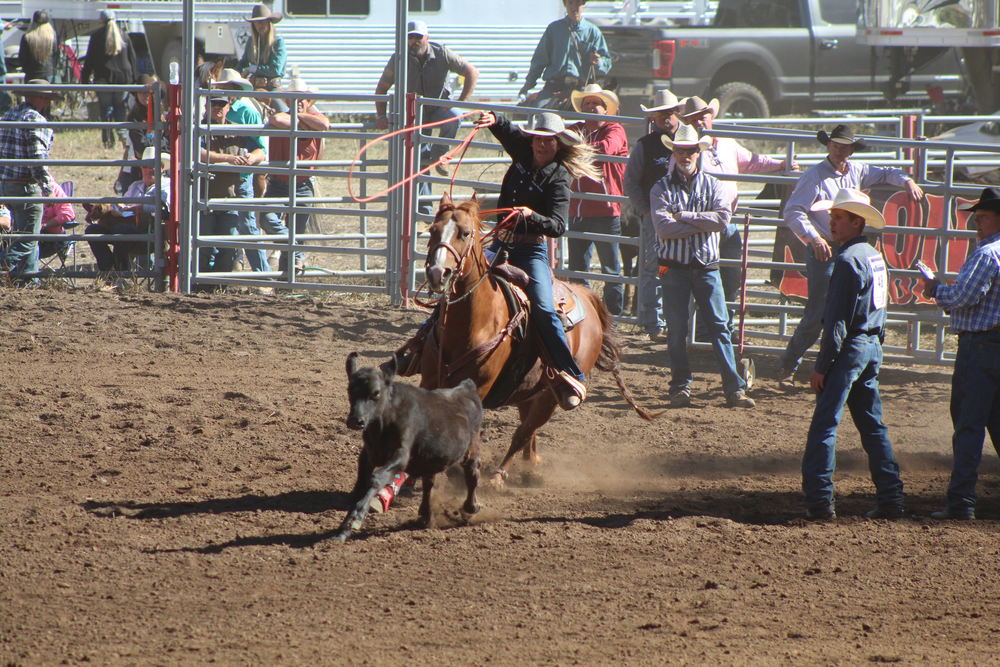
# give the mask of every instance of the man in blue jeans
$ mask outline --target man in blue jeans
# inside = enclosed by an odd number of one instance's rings
[[[11,160],[44,160],[49,157],[54,131],[48,127],[0,127],[0,158]],[[36,197],[52,195],[51,177],[45,164],[0,164],[0,194],[9,197]],[[45,79],[29,80],[22,92],[25,100],[2,116],[3,122],[38,123],[48,122],[47,113],[53,99],[61,99],[61,95],[45,89],[51,85]],[[30,285],[37,282],[38,260],[38,241],[13,241],[3,256],[3,264],[9,272],[9,276],[17,285]],[[11,213],[13,233],[40,234],[44,203],[11,201],[7,203]]]
[[[847,125],[838,125],[830,133],[820,130],[816,137],[827,149],[827,158],[804,172],[786,203],[783,215],[786,225],[806,246],[806,270],[808,297],[802,317],[780,359],[779,386],[784,389],[794,388],[794,377],[804,354],[816,341],[822,328],[822,316],[836,248],[829,236],[829,212],[821,210],[817,211],[809,209],[815,201],[831,201],[841,188],[867,189],[877,184],[889,184],[906,189],[912,201],[919,201],[924,195],[920,187],[902,171],[894,168],[885,168],[849,161],[854,152],[866,149],[863,141],[856,139],[852,130]]]
[[[669,400],[673,407],[690,406],[692,376],[686,349],[690,298],[694,295],[699,319],[703,319],[720,368],[727,406],[751,408],[756,404],[746,394],[746,384],[737,371],[719,269],[719,240],[731,217],[730,204],[725,199],[718,179],[701,171],[699,164],[700,152],[710,144],[711,138],[706,135],[700,138],[695,127],[684,125],[678,129],[673,139],[663,135],[661,139],[664,145],[672,150],[673,158],[667,174],[654,185],[650,193],[651,218],[657,238],[656,249],[660,264],[668,268],[662,280],[671,374]]]
[[[819,354],[809,383],[818,396],[802,461],[802,486],[805,497],[807,519],[823,521],[836,518],[833,479],[837,430],[846,403],[860,435],[862,444],[868,456],[870,475],[876,487],[877,507],[866,513],[865,517],[894,520],[905,516],[903,486],[882,412],[878,382],[888,298],[888,272],[881,254],[866,241],[865,230],[884,228],[884,217],[870,204],[868,196],[856,189],[843,188],[831,200],[816,202],[810,209],[829,211],[830,239],[840,247],[834,263],[823,319],[824,326]]]
[[[978,246],[964,263],[954,284],[941,286],[936,280],[926,281],[924,295],[933,298],[950,314],[952,327],[959,335],[953,376],[950,411],[953,423],[953,468],[947,494],[947,505],[944,510],[932,513],[934,519],[970,520],[975,518],[976,495],[975,488],[987,429],[996,450],[1000,454],[1000,188],[985,188],[980,198],[973,206],[961,210],[974,212]]]

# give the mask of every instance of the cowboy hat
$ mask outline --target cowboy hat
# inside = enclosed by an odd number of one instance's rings
[[[294,77],[284,89],[284,92],[295,93],[318,93],[319,91],[311,87],[300,77]]]
[[[720,105],[718,98],[713,98],[710,102],[706,103],[703,99],[697,96],[692,96],[684,100],[683,108],[679,111],[678,115],[686,122],[695,117],[707,112],[711,112],[713,116],[718,116]]]
[[[157,152],[155,146],[148,146],[144,148],[141,158],[143,160],[153,160],[157,159]],[[165,169],[169,163],[169,154],[163,152],[158,155],[161,163],[161,168]]]
[[[559,115],[551,112],[542,112],[533,115],[526,126],[522,128],[522,132],[536,136],[555,136],[563,145],[572,146],[581,143],[583,138],[573,130],[567,129],[563,120]]]
[[[835,143],[852,146],[857,150],[863,150],[867,147],[862,140],[855,139],[854,131],[849,126],[842,124],[838,124],[829,134],[823,130],[817,131],[817,138],[820,143],[825,146],[831,141]]]
[[[574,109],[578,112],[583,112],[582,108],[582,104],[585,98],[590,97],[596,97],[601,99],[608,115],[617,115],[620,104],[617,95],[612,91],[603,89],[598,83],[592,83],[587,85],[581,90],[574,90],[571,94],[571,101]]]
[[[673,139],[666,134],[662,134],[660,138],[662,142],[667,148],[672,150],[676,147],[689,148],[697,146],[701,150],[708,148],[711,144],[711,137],[704,135],[699,137],[697,129],[689,125],[680,125],[677,130]]]
[[[652,106],[648,107],[641,104],[639,105],[642,112],[649,114],[662,111],[671,111],[675,110],[684,104],[685,100],[677,98],[675,94],[667,88],[656,90],[653,96]]]
[[[224,68],[221,72],[218,79],[211,82],[212,87],[220,87],[229,84],[234,84],[238,86],[240,90],[247,91],[252,91],[253,89],[251,82],[244,78],[235,70],[231,68]]]
[[[987,210],[996,212],[1000,212],[1000,189],[993,187],[988,187],[983,189],[979,200],[972,205],[968,207],[957,209],[960,211],[970,211]]]
[[[38,97],[61,101],[64,96],[60,93],[51,89],[45,90],[53,85],[47,80],[43,79],[33,79],[26,81],[24,85],[14,88],[8,89],[25,97]]]
[[[863,218],[867,227],[878,229],[884,229],[885,221],[881,213],[870,204],[870,197],[859,190],[851,188],[843,188],[838,191],[833,200],[821,200],[816,202],[810,207],[810,211],[827,211],[833,209],[838,209],[846,211]]]
[[[283,17],[283,14],[279,12],[273,12],[266,4],[256,4],[252,10],[252,15],[246,19],[248,22],[268,21],[275,23],[281,21]]]

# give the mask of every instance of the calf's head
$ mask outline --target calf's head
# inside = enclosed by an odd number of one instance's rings
[[[389,400],[390,389],[396,372],[396,361],[395,356],[381,367],[358,367],[358,352],[353,352],[348,355],[346,362],[346,369],[348,377],[348,395],[350,403],[350,411],[346,421],[348,428],[361,430],[382,415]]]

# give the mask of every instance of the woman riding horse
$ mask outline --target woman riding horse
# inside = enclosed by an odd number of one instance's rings
[[[498,208],[514,208],[520,213],[514,226],[501,232],[489,250],[494,253],[506,251],[510,263],[524,270],[531,277],[526,292],[531,304],[531,321],[543,344],[547,360],[562,380],[553,387],[561,407],[567,410],[577,407],[586,397],[586,377],[571,352],[562,323],[554,306],[553,289],[546,237],[558,238],[566,231],[572,179],[584,176],[600,180],[600,172],[593,162],[594,151],[577,133],[566,128],[561,116],[548,112],[536,114],[525,129],[518,131],[507,118],[492,112],[484,112],[476,123],[477,127],[488,127],[510,156],[513,162],[502,179]]]
[[[571,180],[583,176],[600,179],[600,172],[593,162],[594,150],[574,131],[566,128],[562,118],[551,112],[536,114],[525,129],[518,131],[508,119],[485,111],[475,123],[478,128],[488,128],[512,158],[512,162],[503,179],[498,204],[501,209],[512,209],[518,213],[513,225],[500,231],[489,250],[491,256],[503,251],[511,264],[525,271],[531,279],[525,293],[531,303],[530,319],[544,346],[543,355],[556,376],[553,389],[561,408],[570,410],[578,406],[586,397],[585,375],[571,352],[562,323],[554,306],[552,277],[545,237],[559,237],[566,231]],[[418,371],[420,350],[435,318],[431,316],[411,340],[399,349],[401,375],[412,375]]]

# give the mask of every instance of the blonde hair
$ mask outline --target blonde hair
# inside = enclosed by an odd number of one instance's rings
[[[259,33],[254,27],[251,31],[251,38],[249,46],[250,50],[250,62],[254,64],[259,65],[271,58],[273,47],[276,37],[276,32],[273,21],[264,21],[266,28],[263,34]]]
[[[115,20],[111,19],[106,23],[107,29],[105,39],[105,54],[111,56],[119,54],[124,48],[124,39]]]
[[[595,162],[596,149],[591,145],[583,142],[568,147],[560,141],[556,159],[560,161],[573,179],[584,177],[599,181],[603,180],[602,170]]]
[[[36,60],[40,62],[46,62],[51,56],[53,52],[57,37],[54,29],[50,23],[37,23],[33,21],[29,29],[23,37],[27,42],[29,51]]]

